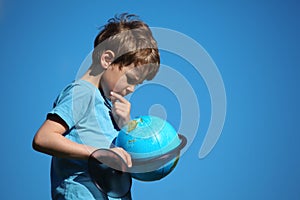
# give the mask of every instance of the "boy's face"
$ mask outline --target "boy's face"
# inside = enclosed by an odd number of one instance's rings
[[[111,96],[110,93],[112,91],[119,94],[123,96],[123,97],[133,92],[134,92],[135,86],[142,83],[145,78],[145,74],[138,68],[140,67],[136,67],[132,64],[127,66],[120,68],[119,70],[119,66],[113,65],[109,66],[104,72],[102,75],[100,84],[105,96],[111,100]]]

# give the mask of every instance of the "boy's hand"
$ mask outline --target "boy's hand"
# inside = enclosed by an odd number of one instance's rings
[[[118,94],[115,92],[111,92],[112,110],[112,114],[119,128],[121,128],[130,121],[130,113],[131,105],[129,101],[125,98],[119,94]]]
[[[130,154],[126,152],[123,148],[117,147],[115,148],[111,148],[110,150],[114,151],[116,153],[120,156],[121,156],[123,160],[124,160],[128,167],[132,167],[132,162]]]

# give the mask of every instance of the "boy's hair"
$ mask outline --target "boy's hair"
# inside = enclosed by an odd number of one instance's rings
[[[157,44],[148,25],[142,21],[138,19],[138,16],[131,14],[124,13],[120,15],[113,18],[109,19],[107,24],[103,26],[99,33],[96,37],[94,41],[93,62],[95,64],[100,63],[99,59],[104,51],[109,50],[113,51],[115,55],[113,62],[110,64],[115,64],[120,67],[127,66],[134,63],[134,66],[139,66],[143,65],[143,70],[147,70],[147,75],[146,79],[149,80],[153,79],[157,72],[159,68],[160,62],[160,58],[158,49]]]

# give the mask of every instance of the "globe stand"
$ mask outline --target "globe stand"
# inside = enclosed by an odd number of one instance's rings
[[[132,183],[132,179],[130,173],[140,173],[152,171],[158,169],[166,164],[176,157],[179,157],[181,151],[187,143],[187,139],[182,135],[178,134],[179,138],[181,141],[180,145],[165,154],[153,157],[140,159],[132,159],[132,167],[128,168],[127,164],[125,162],[118,154],[111,150],[107,149],[99,149],[93,152],[90,156],[88,160],[88,170],[93,181],[99,190],[111,197],[116,198],[120,198],[125,196],[130,190]]]
[[[88,160],[88,170],[93,181],[99,190],[111,197],[116,198],[120,198],[125,196],[129,192],[131,187],[132,181],[131,175],[127,171],[127,165],[119,155],[113,151],[108,149],[98,149],[91,154]]]
[[[180,155],[180,151],[184,148],[187,143],[187,141],[186,137],[180,134],[178,134],[179,138],[181,141],[180,145],[173,149],[168,152],[161,155],[152,157],[136,159],[132,159],[132,167],[127,170],[132,173],[140,173],[153,171],[158,169],[166,164],[172,160]]]

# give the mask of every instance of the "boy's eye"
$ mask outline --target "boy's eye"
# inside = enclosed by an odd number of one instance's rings
[[[143,82],[143,81],[131,79],[130,81],[129,79],[127,80],[128,84],[133,85],[137,85],[135,86],[142,84]]]
[[[139,80],[135,77],[129,76],[127,76],[127,80],[128,84],[130,84],[134,85],[139,84]]]
[[[127,79],[128,84],[132,84],[132,85],[136,84],[136,81],[133,79]]]

